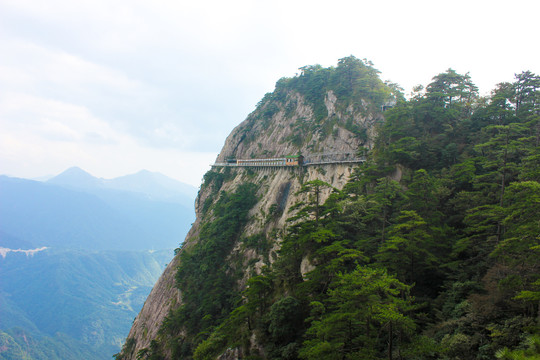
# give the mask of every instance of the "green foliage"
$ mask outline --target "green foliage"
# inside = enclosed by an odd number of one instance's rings
[[[114,355],[113,356],[115,360],[123,360],[127,358],[128,354],[131,354],[135,348],[136,344],[136,339],[134,338],[127,338],[122,348],[121,352],[118,353]]]
[[[59,333],[52,337],[35,335],[19,328],[12,328],[14,329],[0,331],[0,358],[3,360],[65,360],[89,359],[94,360],[102,359],[105,354],[96,354],[93,348],[64,334]]]
[[[165,335],[173,338],[178,337],[181,330],[185,330],[188,335],[171,342],[174,354],[188,356],[198,344],[209,336],[216,325],[226,318],[237,303],[239,299],[236,289],[236,272],[231,263],[223,260],[230,254],[235,243],[240,237],[242,229],[248,219],[247,214],[257,200],[256,194],[257,188],[253,183],[243,183],[232,193],[221,192],[220,197],[212,207],[212,220],[202,224],[198,242],[192,247],[188,249],[182,249],[180,253],[180,265],[177,271],[176,278],[177,286],[182,291],[183,305],[167,316],[162,325],[160,332]]]
[[[495,355],[497,359],[510,360],[536,360],[540,359],[540,334],[536,334],[528,337],[524,343],[527,347],[524,349],[517,349],[512,351],[507,348],[504,348],[497,351]]]
[[[318,302],[312,303],[313,311],[310,320],[311,325],[306,332],[307,338],[300,352],[300,357],[304,359],[377,359],[380,349],[384,348],[383,343],[392,343],[396,334],[411,334],[415,328],[414,321],[405,314],[411,309],[411,299],[407,295],[409,288],[382,270],[359,266],[349,274],[340,274],[329,290],[325,305]],[[394,352],[393,345],[389,345],[388,351]],[[382,337],[381,332],[387,333]]]
[[[19,344],[24,345],[24,336],[36,340],[32,345],[32,353],[45,353],[40,358],[59,359],[78,358],[74,355],[54,355],[55,353],[67,354],[74,349],[80,349],[78,359],[102,359],[120,351],[120,342],[126,335],[132,325],[133,319],[141,308],[153,285],[163,271],[164,264],[170,260],[172,254],[170,250],[162,250],[151,253],[147,251],[94,251],[49,249],[29,257],[23,254],[9,253],[1,262],[0,322],[3,331],[10,334]],[[40,306],[35,306],[38,298]],[[24,332],[15,329],[24,328]]]
[[[208,208],[207,221],[201,228],[200,242],[181,253],[182,263],[177,280],[187,302],[163,323],[175,335],[185,329],[187,350],[172,352],[180,358],[214,359],[233,347],[245,358],[276,359],[455,359],[466,360],[538,358],[537,335],[539,327],[540,279],[540,177],[537,169],[540,162],[540,125],[539,77],[529,72],[518,74],[514,83],[501,83],[489,98],[480,98],[468,74],[462,75],[450,69],[434,77],[430,85],[407,101],[377,79],[377,71],[367,62],[350,57],[341,59],[337,68],[305,67],[297,78],[279,80],[271,99],[285,101],[288,89],[298,90],[311,104],[321,104],[329,89],[354,107],[379,105],[396,98],[397,104],[384,112],[386,121],[380,125],[374,149],[368,154],[368,161],[357,168],[342,192],[319,180],[306,182],[296,195],[304,200],[291,208],[286,229],[281,233],[279,257],[272,262],[267,258],[262,272],[250,278],[240,296],[234,276],[237,270],[227,258],[235,241],[261,253],[278,239],[261,234],[242,239],[243,213],[230,218],[237,208],[249,209],[252,203],[239,194],[224,194]],[[333,126],[324,109],[315,107],[315,118],[328,124],[314,124],[322,131]],[[265,220],[268,224],[281,209],[276,203]],[[305,122],[297,124],[300,135],[307,131]]]
[[[403,210],[397,218],[395,223],[389,228],[388,237],[379,247],[379,251],[376,257],[379,263],[396,274],[399,279],[409,284],[421,282],[426,276],[430,277],[430,272],[435,271],[438,264],[438,260],[434,254],[436,245],[432,236],[427,227],[427,223],[414,211]]]
[[[270,310],[266,318],[268,332],[271,340],[276,344],[285,345],[289,344],[298,339],[303,330],[303,307],[299,301],[294,297],[288,296],[274,303],[270,308]]]
[[[224,182],[230,180],[232,176],[231,169],[226,167],[221,171],[215,171],[211,170],[206,173],[203,178],[203,183],[201,189],[211,187],[211,191],[203,204],[202,209],[202,213],[206,214],[212,205],[215,200],[215,197],[218,193],[222,186]]]
[[[300,68],[301,74],[293,78],[284,78],[277,81],[275,91],[271,94],[267,94],[263,100],[259,103],[257,115],[263,122],[277,112],[279,107],[284,110],[285,116],[291,116],[292,105],[297,105],[297,100],[287,96],[292,92],[300,93],[313,110],[313,117],[309,119],[297,118],[291,135],[285,140],[299,148],[307,142],[306,134],[320,133],[324,138],[334,134],[335,126],[338,122],[345,128],[363,140],[367,140],[366,128],[354,120],[352,116],[345,115],[342,119],[335,116],[329,116],[326,101],[329,92],[333,92],[339,100],[337,105],[343,114],[348,114],[349,105],[353,107],[355,111],[367,114],[379,111],[385,103],[403,99],[400,88],[394,84],[385,84],[378,76],[379,72],[374,68],[372,63],[366,60],[362,60],[349,56],[338,61],[337,67],[324,68],[320,65],[311,65]]]

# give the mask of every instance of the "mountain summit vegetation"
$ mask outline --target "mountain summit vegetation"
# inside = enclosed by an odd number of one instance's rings
[[[356,152],[368,158],[362,165],[308,167],[293,169],[215,168],[206,174],[197,202],[197,221],[167,271],[177,292],[164,303],[158,296],[149,298],[145,307],[169,309],[163,319],[140,313],[118,359],[481,359],[540,359],[540,77],[528,71],[516,74],[514,82],[498,84],[489,96],[481,97],[469,74],[460,74],[451,69],[435,76],[427,87],[418,87],[408,100],[396,85],[382,82],[371,63],[351,57],[340,60],[337,67],[305,66],[299,76],[278,81],[275,91],[264,98],[251,116],[232,133],[219,157],[246,156],[260,148],[274,154],[294,148],[307,155],[310,148],[332,153],[334,138],[347,129],[358,139]],[[272,149],[261,148],[269,134],[250,131],[264,121],[268,130],[276,119],[296,130],[282,145],[276,140]],[[358,119],[372,119],[373,132]]]

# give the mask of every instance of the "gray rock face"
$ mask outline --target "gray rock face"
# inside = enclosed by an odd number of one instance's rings
[[[300,93],[291,92],[281,101],[270,100],[262,104],[243,122],[233,130],[215,162],[224,162],[228,159],[268,158],[296,154],[309,156],[315,153],[357,153],[362,147],[371,148],[375,130],[374,125],[383,119],[382,114],[369,112],[367,103],[362,103],[360,109],[342,104],[331,90],[325,97],[326,117],[317,119],[314,110]],[[279,248],[286,221],[293,214],[290,210],[293,204],[307,200],[307,194],[297,194],[304,182],[319,179],[338,189],[344,188],[353,171],[353,165],[335,164],[317,167],[269,169],[217,168],[212,171],[229,174],[219,189],[218,196],[211,196],[217,190],[210,186],[202,186],[196,202],[196,221],[189,232],[181,252],[197,243],[200,225],[211,215],[203,214],[202,205],[209,199],[218,199],[220,192],[234,191],[239,185],[248,181],[257,184],[259,201],[250,212],[249,221],[242,232],[246,236],[263,233],[272,238],[273,244],[271,251],[274,255]],[[177,255],[166,269],[149,296],[143,308],[135,320],[128,337],[134,345],[126,355],[127,359],[136,359],[138,350],[149,347],[151,340],[159,339],[158,330],[169,310],[180,306],[182,299],[180,291],[176,289],[174,277],[179,259]],[[265,259],[272,261],[272,256],[264,256],[251,249],[246,250],[239,243],[233,250],[235,256],[240,255],[245,261],[244,277],[237,286],[242,289],[250,274],[259,271],[265,263]],[[331,188],[325,188],[320,195],[320,202],[324,202],[331,192]],[[278,206],[281,211],[277,216],[269,219],[272,207]],[[237,350],[231,349],[228,354],[223,354],[222,359],[235,358]],[[313,266],[306,261],[302,271],[308,271]],[[256,337],[252,336],[252,346],[257,347]]]
[[[361,146],[371,148],[374,135],[374,125],[383,119],[381,114],[374,114],[367,111],[367,102],[362,109],[356,109],[351,105],[346,107],[341,104],[333,92],[329,90],[325,99],[325,104],[328,115],[325,119],[316,119],[312,108],[300,93],[289,92],[284,101],[269,101],[250,114],[247,119],[234,129],[227,139],[223,148],[215,162],[221,162],[231,158],[242,159],[278,157],[287,155],[300,154],[306,156],[319,153],[356,153]]]

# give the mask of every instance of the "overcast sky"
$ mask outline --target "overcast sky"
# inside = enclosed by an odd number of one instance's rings
[[[408,92],[417,84],[427,85],[432,77],[451,67],[460,73],[468,72],[483,94],[487,94],[499,82],[512,80],[514,74],[526,70],[540,73],[539,21],[540,0],[399,1],[233,0],[190,1],[92,0],[0,0],[0,174],[30,178],[58,173],[72,166],[78,166],[98,177],[111,178],[147,169],[198,186],[232,129],[245,119],[266,92],[271,92],[278,78],[296,75],[299,67],[316,64],[334,67],[339,59],[350,55],[371,60],[383,78],[398,83]]]

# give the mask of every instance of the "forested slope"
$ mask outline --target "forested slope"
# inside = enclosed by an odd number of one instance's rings
[[[355,168],[345,186],[336,186],[333,168],[294,174],[292,204],[280,208],[277,192],[260,192],[266,178],[260,174],[232,170],[208,172],[199,195],[198,219],[187,243],[177,254],[176,284],[183,301],[171,307],[157,334],[148,347],[138,348],[136,337],[130,337],[117,359],[129,358],[228,359],[538,359],[540,344],[540,92],[540,77],[527,71],[517,75],[513,83],[500,83],[489,97],[480,97],[470,77],[449,70],[434,77],[425,89],[419,88],[409,101],[396,92],[397,86],[380,82],[371,64],[347,57],[335,68],[307,67],[298,78],[280,80],[276,89],[245,122],[252,121],[273,103],[276,110],[268,115],[274,120],[281,109],[280,91],[301,96],[313,111],[307,121],[294,123],[324,135],[312,148],[322,149],[340,132],[331,130],[360,123],[341,116],[331,117],[329,109],[365,109],[364,118],[371,118],[391,100],[398,101],[393,108],[384,111],[384,121],[371,121],[376,131],[357,129],[358,152],[367,153],[368,161]],[[291,136],[287,149],[297,148],[308,152],[311,146]],[[245,139],[258,144],[249,132],[235,145],[223,149],[246,149]],[[329,106],[330,93],[338,98],[338,106]],[[263,222],[252,221],[264,212]],[[334,118],[329,130],[324,126]],[[258,206],[264,200],[269,207]]]

